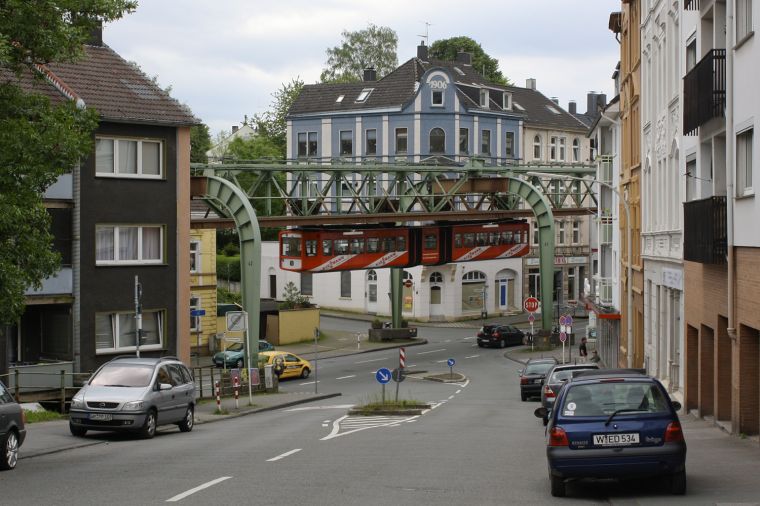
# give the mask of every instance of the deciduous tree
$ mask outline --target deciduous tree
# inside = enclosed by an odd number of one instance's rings
[[[506,85],[510,84],[509,79],[505,77],[499,69],[499,65],[498,60],[492,57],[485,52],[479,43],[467,36],[459,36],[446,39],[437,40],[429,47],[429,56],[440,60],[451,61],[456,59],[456,55],[460,51],[468,52],[472,54],[472,67],[489,81],[499,84]]]
[[[395,69],[398,64],[397,51],[398,37],[395,31],[390,28],[369,24],[366,29],[355,31],[344,30],[342,34],[343,40],[340,45],[327,49],[327,67],[322,71],[321,82],[354,82],[363,80],[363,70],[368,67],[375,67],[378,77],[382,77]]]

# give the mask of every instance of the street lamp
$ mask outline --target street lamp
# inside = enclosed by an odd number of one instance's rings
[[[633,306],[632,279],[631,226],[629,205],[626,199],[623,198],[617,189],[608,183],[597,180],[591,180],[569,175],[529,171],[525,174],[529,176],[558,178],[596,183],[610,189],[624,205],[626,220],[627,254],[628,265],[627,268],[627,362],[628,369],[633,367],[633,333],[632,328]]]

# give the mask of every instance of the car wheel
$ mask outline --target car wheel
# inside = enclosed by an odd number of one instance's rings
[[[193,429],[194,423],[194,409],[191,404],[187,409],[186,414],[184,418],[178,425],[181,432],[189,432]]]
[[[478,345],[478,347],[482,348],[485,346],[481,343],[477,343]]]
[[[157,419],[156,411],[152,409],[148,411],[143,427],[140,430],[140,435],[145,439],[150,439],[155,436]]]
[[[83,437],[87,434],[87,429],[75,425],[70,422],[69,425],[70,432],[73,436],[78,437]]]
[[[551,495],[555,497],[565,497],[566,491],[565,483],[564,479],[550,474],[549,479],[550,477],[551,491]]]
[[[244,364],[244,363],[243,359],[238,359],[236,363],[236,367],[239,369],[242,369]]]
[[[18,460],[19,439],[15,430],[11,429],[5,436],[2,442],[2,453],[0,461],[0,470],[10,470],[15,468]]]
[[[672,494],[677,495],[684,495],[686,491],[686,474],[684,469],[682,471],[675,473],[671,476],[670,486]]]
[[[521,400],[524,402],[528,400],[528,396],[526,394],[522,394],[521,392]]]
[[[304,367],[301,372],[300,378],[308,378],[309,374],[310,374],[310,370],[308,367]]]

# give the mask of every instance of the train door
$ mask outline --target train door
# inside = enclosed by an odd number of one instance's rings
[[[372,314],[377,314],[377,274],[375,270],[368,270],[366,277],[366,312]]]
[[[430,317],[433,318],[445,316],[444,310],[442,293],[443,287],[443,275],[439,272],[433,272],[430,276],[429,280],[430,282]]]

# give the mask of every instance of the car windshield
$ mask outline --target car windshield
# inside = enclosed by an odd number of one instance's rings
[[[577,416],[608,416],[616,411],[629,410],[633,412],[656,413],[668,412],[668,403],[662,392],[655,384],[639,382],[620,382],[608,382],[571,386],[564,398],[561,414],[568,417]]]
[[[98,386],[135,387],[145,387],[149,385],[153,374],[153,367],[148,365],[128,364],[114,364],[104,366],[90,381],[89,385]]]
[[[552,383],[557,383],[570,380],[574,371],[593,369],[591,368],[575,368],[573,369],[566,369],[555,371],[552,375],[549,382]]]
[[[528,364],[525,370],[525,375],[538,374],[545,374],[555,365],[552,363],[539,363],[535,364]]]
[[[234,343],[229,346],[225,349],[228,351],[236,352],[245,350],[244,349],[244,345],[241,343]]]

